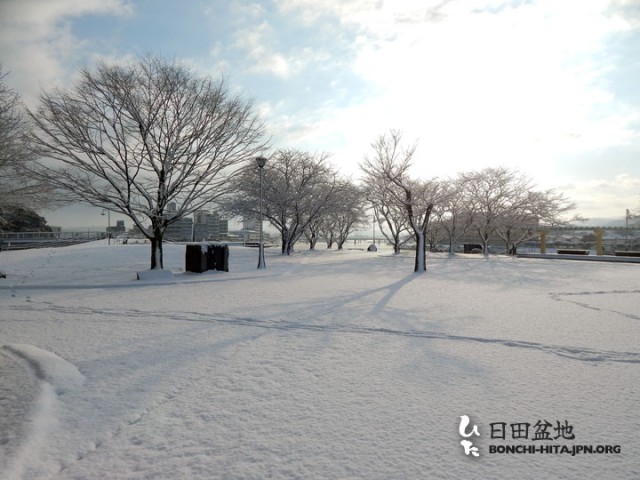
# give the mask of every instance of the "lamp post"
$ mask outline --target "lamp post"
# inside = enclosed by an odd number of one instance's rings
[[[265,269],[266,267],[264,256],[264,248],[263,225],[263,169],[266,163],[267,159],[264,157],[257,157],[256,162],[260,170],[260,233],[259,256],[258,264],[257,269]]]
[[[372,237],[373,243],[368,246],[367,251],[372,252],[377,252],[377,249],[375,237],[375,230],[376,216],[374,211],[374,214],[372,218],[372,224],[373,232]]]
[[[625,222],[625,247],[626,251],[629,251],[629,222],[631,218],[631,214],[629,209],[626,209]]]
[[[374,246],[376,243],[375,230],[375,226],[376,220],[375,213],[372,218],[372,222],[373,232],[372,237]]]
[[[102,213],[101,214],[103,217],[105,214],[105,210],[107,215],[108,223],[107,233],[108,245],[110,245],[111,232],[110,227],[111,229],[110,216],[110,212],[109,210],[103,209]]]

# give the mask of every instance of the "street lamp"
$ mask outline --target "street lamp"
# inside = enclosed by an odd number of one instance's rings
[[[105,210],[108,218],[108,226],[107,231],[108,245],[110,245],[111,231],[110,215],[110,211],[109,210],[103,209],[102,213],[101,214],[103,217],[105,214]]]
[[[267,161],[266,157],[257,157],[256,162],[260,170],[260,237],[259,252],[258,269],[265,269],[266,267],[264,256],[264,248],[263,225],[263,169]]]
[[[631,214],[629,209],[626,209],[626,213],[625,220],[626,221],[625,226],[625,247],[626,251],[629,251],[629,222],[631,218]]]
[[[368,246],[367,251],[372,252],[377,252],[376,240],[375,237],[375,227],[376,219],[375,212],[372,218],[373,236],[372,234],[373,243]]]

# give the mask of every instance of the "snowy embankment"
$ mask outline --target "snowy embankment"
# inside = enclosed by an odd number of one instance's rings
[[[23,364],[24,368],[17,376],[14,371],[10,383],[2,385],[4,405],[0,425],[5,437],[2,442],[6,447],[6,455],[3,455],[2,467],[7,478],[22,478],[27,467],[38,455],[56,421],[55,405],[58,397],[68,391],[84,384],[85,378],[75,366],[54,354],[31,345],[14,344],[2,346],[0,363],[4,366],[3,371],[11,371],[15,366],[13,360]],[[37,384],[34,389],[33,383]]]
[[[636,411],[640,398],[640,265],[626,264],[430,255],[427,274],[412,274],[412,257],[354,251],[305,251],[288,258],[267,250],[267,270],[256,270],[257,250],[232,247],[229,273],[184,274],[184,246],[167,245],[165,262],[175,275],[163,282],[136,281],[136,273],[147,268],[148,245],[94,245],[0,254],[0,267],[9,277],[0,281],[0,361],[9,362],[0,379],[1,425],[11,425],[12,436],[0,446],[2,479],[195,478],[205,479],[320,478],[498,478],[631,479],[640,477],[635,444],[640,425]],[[481,435],[468,437],[480,451],[479,457],[465,455],[459,428],[461,415],[469,415]],[[552,453],[552,446],[592,446],[592,454]],[[507,444],[520,453],[500,454]],[[504,423],[504,440],[494,430]],[[543,453],[526,453],[544,444]]]

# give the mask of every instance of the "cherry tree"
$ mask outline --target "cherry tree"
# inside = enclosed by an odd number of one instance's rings
[[[364,210],[364,205],[365,201],[362,189],[358,187],[350,181],[344,180],[338,182],[330,205],[325,216],[325,235],[330,237],[336,242],[338,250],[341,250],[348,237],[354,229],[364,225],[366,218]]]
[[[294,250],[294,245],[310,227],[330,209],[332,197],[337,187],[338,181],[337,173],[328,161],[329,155],[325,153],[311,153],[293,149],[280,149],[268,158],[263,171],[263,215],[280,233],[282,254],[290,255]],[[259,172],[257,167],[249,165],[233,183],[234,194],[223,203],[225,209],[239,216],[259,216]]]
[[[416,144],[406,147],[402,143],[402,134],[398,131],[392,130],[387,134],[380,135],[372,144],[373,154],[366,157],[361,167],[365,177],[365,183],[376,186],[384,190],[382,197],[387,198],[389,203],[404,207],[405,218],[412,231],[416,244],[414,271],[419,272],[426,271],[426,238],[430,217],[436,200],[440,193],[440,187],[437,181],[425,181],[411,178],[409,172],[416,148]]]
[[[178,61],[166,61],[149,55],[127,65],[99,63],[94,69],[82,69],[77,83],[68,90],[55,89],[41,94],[39,107],[29,114],[35,126],[31,138],[36,153],[43,159],[32,172],[42,178],[50,178],[56,187],[68,192],[69,198],[126,215],[151,242],[151,269],[163,267],[162,243],[167,227],[230,192],[238,167],[266,149],[263,124],[254,113],[253,104],[232,93],[223,80],[199,75]]]
[[[408,233],[410,228],[407,221],[405,207],[397,201],[393,201],[393,197],[386,186],[389,182],[384,179],[378,178],[369,175],[365,175],[364,186],[364,190],[366,198],[373,210],[374,220],[378,225],[381,233],[393,247],[394,254],[399,254],[406,234]]]
[[[508,253],[515,253],[517,246],[523,242],[536,236],[542,226],[551,227],[578,220],[580,216],[567,217],[568,213],[576,207],[561,194],[552,189],[542,191],[537,190],[531,179],[515,170],[500,167],[498,168],[487,168],[480,171],[463,174],[460,177],[470,220],[483,245],[483,253],[488,254],[488,242],[493,235],[504,240]]]
[[[468,233],[472,225],[471,207],[468,203],[468,197],[460,193],[465,191],[464,180],[459,177],[446,181],[442,182],[442,193],[441,200],[438,207],[433,212],[434,222],[439,224],[441,228],[445,233],[448,243],[449,254],[453,254],[455,246],[458,240]]]

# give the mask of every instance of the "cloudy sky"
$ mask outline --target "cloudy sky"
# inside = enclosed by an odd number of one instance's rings
[[[10,74],[8,81],[32,107],[41,89],[71,85],[79,68],[102,58],[123,63],[147,52],[181,59],[205,74],[224,75],[233,87],[254,99],[279,147],[331,152],[333,163],[356,180],[359,165],[375,137],[392,129],[402,129],[406,142],[419,144],[413,172],[416,176],[444,178],[490,166],[507,166],[532,177],[541,188],[555,187],[578,204],[578,212],[587,217],[624,217],[625,209],[640,206],[640,0],[265,0],[261,1],[221,0],[0,0],[0,61]]]

